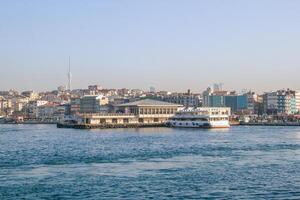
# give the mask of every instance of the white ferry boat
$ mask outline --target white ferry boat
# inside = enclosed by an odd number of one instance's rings
[[[202,107],[198,108],[190,108],[184,109],[178,112],[172,117],[168,119],[167,124],[168,126],[173,127],[194,128],[229,128],[230,126],[229,120],[230,112],[230,108],[220,107]]]

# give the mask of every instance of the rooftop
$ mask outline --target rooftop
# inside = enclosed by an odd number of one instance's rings
[[[182,106],[182,105],[170,103],[162,101],[160,101],[149,99],[143,99],[145,100],[141,100],[133,102],[117,105],[117,106],[121,107],[134,106],[172,106],[174,107],[178,106],[176,107]]]

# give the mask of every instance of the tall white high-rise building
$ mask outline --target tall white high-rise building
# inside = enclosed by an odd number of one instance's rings
[[[296,108],[299,114],[300,112],[300,91],[296,91],[295,94],[296,104]]]

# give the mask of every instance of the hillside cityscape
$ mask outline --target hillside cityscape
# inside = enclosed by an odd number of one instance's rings
[[[125,88],[119,89],[108,89],[104,88],[100,85],[91,85],[84,89],[75,89],[71,90],[67,87],[61,86],[55,90],[46,92],[24,91],[20,92],[15,90],[4,91],[0,91],[0,118],[2,123],[57,123],[67,118],[72,119],[83,113],[106,114],[123,112],[115,108],[119,105],[149,99],[181,105],[183,107],[229,107],[231,110],[231,117],[237,120],[249,119],[254,120],[259,120],[278,119],[294,121],[299,119],[300,109],[300,92],[290,89],[280,89],[276,91],[271,91],[258,94],[252,91],[237,92],[224,90],[222,84],[213,84],[213,86],[202,92],[194,93],[189,90],[184,93],[164,91],[157,91],[155,87],[150,87],[149,91],[144,91],[140,89],[129,89]]]

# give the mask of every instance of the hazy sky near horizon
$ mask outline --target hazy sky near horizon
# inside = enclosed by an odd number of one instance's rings
[[[195,92],[199,92],[215,82],[223,82],[226,89],[250,89],[261,92],[269,90],[285,88],[300,89],[300,0],[253,0],[249,1],[229,0],[119,0],[42,0],[0,0],[0,91],[14,88],[18,90],[33,89],[38,91],[51,90],[58,86],[67,84],[68,57],[71,56],[73,88],[85,88],[91,84],[100,84],[107,88],[137,88],[148,89],[151,85],[160,90],[183,91],[189,88]]]

